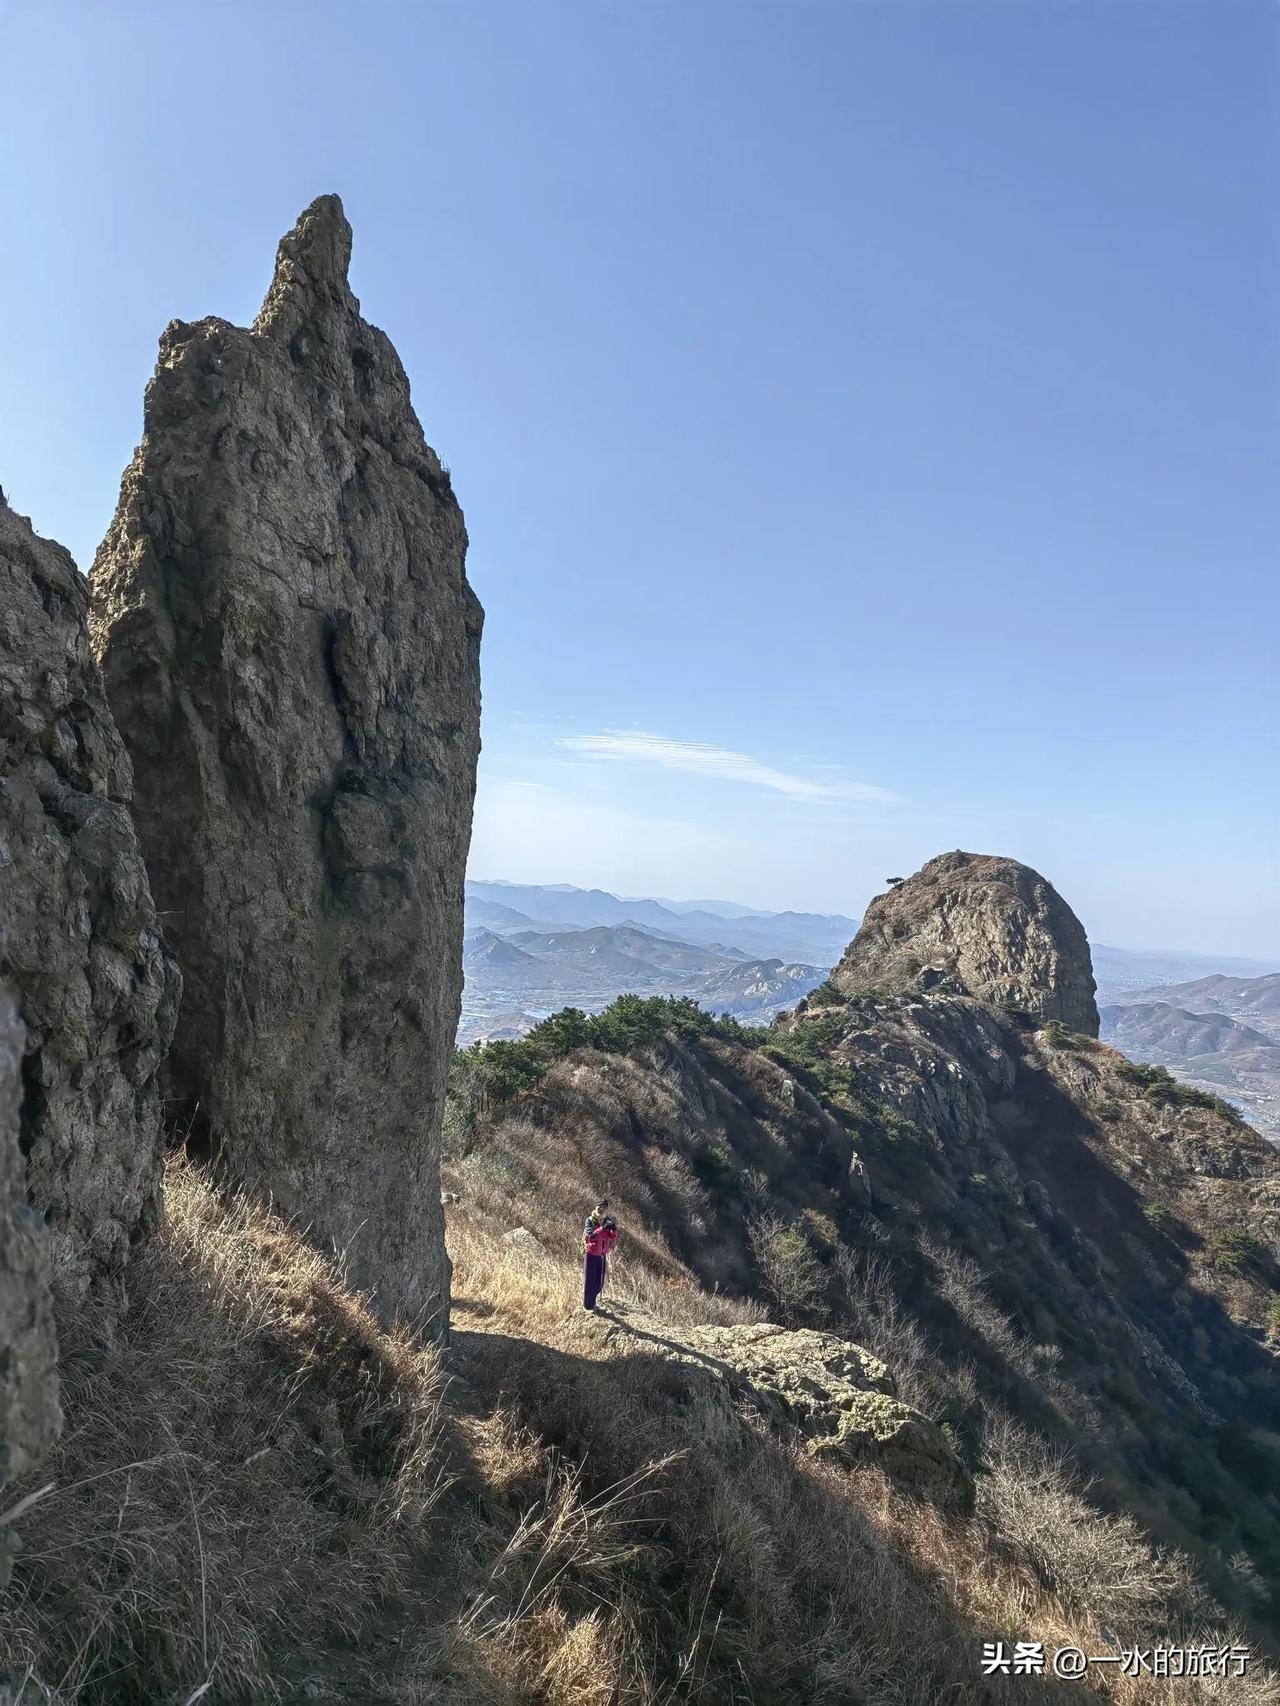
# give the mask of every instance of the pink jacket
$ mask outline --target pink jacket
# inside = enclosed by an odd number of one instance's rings
[[[592,1255],[604,1257],[609,1254],[618,1237],[616,1228],[608,1228],[602,1225],[598,1227],[585,1239],[586,1251]]]

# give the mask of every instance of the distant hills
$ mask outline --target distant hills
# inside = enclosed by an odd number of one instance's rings
[[[764,913],[725,901],[671,902],[557,885],[539,886],[497,882],[468,882],[466,892],[465,985],[459,1042],[520,1035],[548,1013],[569,1004],[596,1011],[623,992],[688,996],[710,1010],[758,1023],[793,1005],[821,981],[857,929],[857,921],[845,916],[792,912]]]
[[[1101,1008],[1102,1036],[1135,1060],[1167,1066],[1186,1082],[1222,1093],[1239,1106],[1256,1128],[1274,1141],[1280,1141],[1280,972],[1251,977],[1215,972],[1204,977],[1137,990]]]
[[[1182,1005],[1195,1005],[1182,999],[1185,992],[1214,975],[1235,974],[1244,982],[1276,971],[1274,963],[1221,956],[1213,957],[1174,950],[1130,950],[1093,942],[1091,948],[1099,1005],[1118,1000],[1175,999]]]
[[[1202,1072],[1209,1063],[1228,1069],[1256,1063],[1280,1071],[1280,1045],[1263,1033],[1223,1014],[1199,1014],[1162,1002],[1141,1002],[1128,1005],[1111,1005],[1100,1009],[1104,1036],[1137,1060],[1190,1066],[1195,1062]]]
[[[1170,1001],[1195,1010],[1254,1017],[1280,1021],[1280,972],[1257,977],[1248,977],[1214,974],[1188,982],[1160,986],[1144,993],[1154,1000]],[[1144,999],[1141,994],[1134,999]]]
[[[625,899],[603,890],[517,884],[498,881],[469,881],[466,886],[467,922],[497,930],[525,927],[546,931],[559,927],[586,928],[603,925],[633,925],[687,942],[736,948],[752,957],[774,957],[828,967],[838,959],[859,925],[857,918],[792,911],[757,912],[730,902],[665,902],[643,897]]]

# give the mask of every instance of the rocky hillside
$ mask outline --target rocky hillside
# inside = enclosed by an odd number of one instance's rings
[[[470,1221],[520,1225],[551,1258],[570,1259],[579,1207],[604,1191],[627,1229],[618,1267],[643,1301],[675,1288],[759,1303],[788,1324],[845,1335],[885,1359],[906,1399],[942,1426],[977,1479],[980,1509],[996,1495],[986,1481],[1014,1429],[1070,1457],[1092,1485],[1094,1519],[1124,1521],[1193,1560],[1200,1587],[1270,1640],[1280,1628],[1280,1461],[1275,1339],[1280,1336],[1280,1157],[1227,1107],[1099,1043],[1080,928],[1044,881],[1003,861],[980,861],[981,881],[965,901],[971,862],[951,856],[928,867],[908,899],[917,941],[931,945],[913,979],[894,955],[895,990],[882,988],[897,907],[875,906],[842,964],[844,993],[829,986],[761,1033],[715,1022],[680,1004],[625,1002],[591,1022],[550,1021],[524,1041],[459,1061],[447,1178]],[[946,922],[932,925],[915,908],[946,872],[963,878],[942,900]],[[1051,1005],[1074,1011],[1081,1029],[1033,1012]],[[1001,925],[994,896],[1003,890],[1013,911]],[[937,944],[955,949],[950,967],[936,967]]]

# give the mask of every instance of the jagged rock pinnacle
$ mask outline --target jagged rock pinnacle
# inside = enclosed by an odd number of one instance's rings
[[[445,1080],[460,1005],[463,880],[478,746],[480,608],[465,578],[466,531],[454,493],[412,410],[405,372],[388,337],[363,319],[346,281],[352,233],[336,196],[320,197],[279,244],[274,279],[251,331],[214,318],[172,330],[146,395],[144,440],[124,478],[116,518],[92,568],[93,632],[119,725],[134,759],[139,833],[179,963],[192,969],[169,1067],[169,1093],[234,1173],[347,1257],[354,1284],[375,1293],[378,1309],[444,1324],[449,1283],[439,1199],[438,1150]]]
[[[358,303],[349,289],[348,276],[352,250],[352,230],[336,193],[319,197],[308,206],[278,245],[273,279],[253,328],[257,331],[291,339],[305,325],[322,326],[336,315],[343,319],[358,314]]]

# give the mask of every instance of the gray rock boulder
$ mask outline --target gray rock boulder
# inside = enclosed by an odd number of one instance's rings
[[[89,647],[87,586],[65,549],[39,536],[0,499],[0,980],[11,990],[27,1032],[22,1066],[21,1135],[31,1201],[47,1217],[58,1283],[75,1293],[118,1272],[133,1240],[159,1212],[163,1149],[158,1071],[172,1033],[181,987],[176,967],[166,954],[130,813],[131,769]]]
[[[18,1141],[24,1032],[9,996],[0,990],[0,1484],[31,1469],[58,1432],[60,1421],[57,1398],[56,1349],[45,1235],[39,1219],[27,1206],[24,1164]],[[16,1535],[0,1525],[0,1588],[6,1582]]]
[[[956,851],[934,858],[912,877],[870,902],[857,935],[832,973],[831,981],[846,997],[873,992],[900,993],[919,988],[961,988],[982,1002],[1024,1012],[1043,1021],[1058,1020],[1073,1031],[1097,1037],[1099,1025],[1090,953],[1083,926],[1045,878],[1015,860]]]
[[[974,1483],[939,1425],[897,1398],[895,1383],[885,1364],[854,1343],[825,1332],[761,1323],[737,1326],[675,1326],[629,1306],[612,1302],[604,1314],[582,1317],[579,1331],[602,1339],[613,1354],[654,1354],[679,1367],[703,1391],[719,1389],[726,1401],[748,1404],[775,1426],[800,1433],[808,1453],[848,1469],[868,1464],[878,1467],[905,1490],[948,1511],[965,1514],[973,1509]]]
[[[138,832],[187,990],[168,1070],[168,1090],[202,1142],[239,1177],[348,1258],[352,1280],[374,1294],[379,1311],[445,1322],[449,1292],[437,1163],[446,1071],[460,1006],[463,885],[478,749],[480,608],[465,579],[466,531],[448,474],[423,438],[402,366],[387,336],[364,321],[346,280],[352,235],[337,197],[316,200],[279,246],[273,283],[251,330],[216,319],[168,326],[146,397],[143,440],[124,476],[118,510],[92,570],[93,633],[115,715],[134,759]]]

